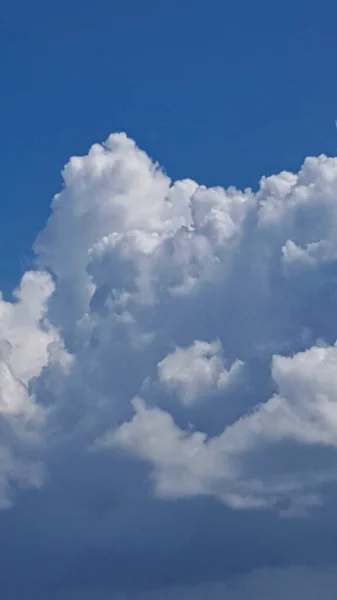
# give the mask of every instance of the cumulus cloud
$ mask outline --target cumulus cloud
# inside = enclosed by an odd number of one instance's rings
[[[200,396],[204,396],[222,390],[232,382],[237,377],[242,365],[242,361],[236,361],[229,370],[226,369],[221,354],[221,343],[217,341],[211,343],[195,340],[192,345],[187,348],[178,348],[173,352],[167,355],[158,365],[158,370],[159,380],[169,388],[177,391],[182,401],[186,404],[192,404]]]
[[[309,292],[319,294],[323,285],[333,286],[335,202],[334,195],[337,178],[337,160],[323,157],[307,159],[298,175],[286,173],[262,179],[258,192],[219,189],[208,189],[188,180],[174,183],[124,134],[111,135],[104,145],[95,144],[87,156],[72,158],[64,170],[64,189],[54,199],[50,219],[35,245],[39,267],[50,270],[53,278],[40,271],[26,275],[17,294],[18,304],[3,304],[3,338],[12,346],[10,367],[23,384],[40,377],[35,389],[41,390],[47,380],[55,412],[62,416],[60,393],[50,384],[56,361],[48,363],[47,348],[61,336],[75,358],[71,373],[66,372],[63,395],[74,388],[88,400],[78,405],[78,420],[85,418],[91,394],[98,406],[114,403],[117,421],[130,414],[131,398],[141,392],[145,380],[161,383],[160,396],[175,392],[187,410],[198,398],[222,395],[226,403],[235,401],[235,385],[244,360],[252,371],[252,362],[259,356],[271,366],[270,384],[276,391],[268,400],[258,388],[255,408],[241,413],[233,423],[223,423],[223,431],[214,437],[206,430],[192,432],[175,425],[175,409],[165,410],[133,402],[141,412],[109,435],[127,449],[130,438],[133,453],[153,463],[159,478],[157,488],[170,494],[209,493],[233,506],[268,506],[302,486],[305,495],[317,477],[308,473],[305,459],[299,476],[280,466],[262,475],[251,456],[292,441],[307,445],[322,444],[334,448],[334,384],[328,374],[335,347],[315,347],[316,337],[326,338],[323,305],[310,307]],[[56,284],[47,312],[51,325],[40,323]],[[330,344],[335,322],[329,322]],[[152,429],[158,444],[146,435]],[[231,367],[225,367],[225,354],[229,355]],[[321,480],[326,470],[323,464],[317,480]],[[131,380],[126,384],[120,376],[121,371]],[[100,383],[95,376],[94,369],[100,370]],[[109,418],[116,422],[111,409]]]
[[[82,507],[97,501],[110,480],[134,508],[141,501],[144,511],[176,498],[182,503],[206,499],[220,504],[222,510],[263,513],[268,509],[278,516],[317,518],[335,493],[337,434],[337,345],[336,291],[337,159],[324,156],[307,158],[297,174],[285,172],[262,179],[258,191],[203,187],[190,180],[174,182],[124,134],[114,134],[103,144],[95,144],[85,157],[73,157],[63,170],[64,187],[53,199],[51,215],[35,243],[36,270],[25,274],[12,302],[0,301],[0,423],[2,434],[0,449],[0,505],[7,508],[20,487],[44,487],[41,496],[65,476]],[[100,475],[96,497],[89,502],[89,490]]]
[[[296,600],[300,599],[315,600],[320,596],[326,600],[335,600],[335,592],[337,581],[335,569],[331,566],[323,568],[310,568],[303,566],[295,566],[290,568],[268,569],[259,569],[242,577],[231,577],[228,582],[219,581],[207,582],[202,584],[190,586],[170,586],[153,590],[116,593],[113,597],[117,600],[188,600],[208,597],[211,600],[218,600],[222,597],[226,600],[244,600],[249,597],[253,600],[260,600],[264,598],[275,600]],[[93,600],[110,600],[110,594],[98,588],[94,591],[83,591],[80,596],[76,592],[62,597],[66,600]],[[52,600],[58,600],[59,595],[57,592],[51,595]]]
[[[6,302],[0,298],[0,414],[1,424],[0,463],[0,506],[6,508],[11,506],[13,486],[41,487],[43,477],[43,466],[37,450],[41,451],[44,416],[28,386],[34,378],[39,377],[48,360],[48,348],[53,343],[59,343],[59,336],[55,329],[47,320],[46,316],[48,300],[54,290],[54,284],[49,274],[37,272],[27,272],[22,279],[20,286],[14,293],[15,303]]]

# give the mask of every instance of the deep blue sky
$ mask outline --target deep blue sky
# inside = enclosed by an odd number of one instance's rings
[[[1,160],[0,287],[7,293],[30,263],[29,252],[35,236],[44,224],[52,196],[61,187],[60,171],[70,155],[86,153],[92,142],[104,140],[110,132],[124,130],[156,160],[162,164],[172,178],[190,177],[209,185],[255,186],[261,175],[274,173],[284,169],[297,169],[306,155],[324,153],[335,154],[337,139],[334,123],[337,113],[337,82],[336,71],[337,41],[336,28],[337,6],[335,0],[232,1],[220,0],[167,1],[61,0],[54,2],[17,0],[3,3],[1,14]]]

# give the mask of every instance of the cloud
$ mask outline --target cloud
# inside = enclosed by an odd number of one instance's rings
[[[288,497],[290,501],[289,514],[296,508],[303,509],[320,503],[319,496],[312,492],[322,484],[336,481],[336,472],[330,461],[336,457],[337,397],[335,383],[337,347],[313,347],[308,350],[290,357],[273,356],[272,374],[279,391],[266,402],[257,406],[251,414],[245,415],[225,429],[220,435],[209,438],[205,432],[189,432],[179,429],[169,413],[156,408],[149,408],[140,400],[134,401],[135,415],[131,421],[120,426],[110,440],[112,445],[119,445],[137,456],[153,462],[155,469],[156,490],[159,496],[190,496],[196,494],[210,494],[233,507],[258,507],[278,504]],[[314,470],[310,458],[314,445],[329,449],[331,456],[329,465],[326,454],[319,471]],[[280,455],[276,461],[271,461],[270,466],[261,460],[261,452],[267,455],[274,447]],[[290,442],[293,446],[292,451],[296,464],[289,462],[287,446]],[[297,447],[301,443],[301,455],[297,457]],[[251,460],[255,453],[257,457],[255,463]],[[282,461],[282,443],[285,455]]]
[[[163,590],[158,590],[154,592],[141,595],[142,600],[149,600],[155,598],[162,600],[169,600],[173,598],[180,600],[196,599],[205,597],[216,600],[223,597],[227,600],[242,600],[248,597],[254,600],[260,600],[265,597],[275,600],[282,600],[286,598],[290,600],[297,600],[301,598],[308,600],[315,600],[319,595],[326,600],[333,600],[335,596],[336,576],[333,568],[313,569],[302,567],[294,567],[287,569],[272,569],[258,570],[240,579],[233,579],[227,583],[219,582],[214,582],[192,587],[179,587]]]
[[[54,290],[54,285],[50,276],[44,273],[34,272],[26,272],[19,287],[14,293],[15,303],[6,302],[0,298],[0,422],[1,430],[0,455],[0,507],[7,508],[12,505],[13,487],[41,487],[45,475],[40,454],[43,444],[44,414],[29,388],[30,381],[41,375],[43,368],[48,363],[48,349],[52,343],[59,343],[59,335],[46,318],[47,302]]]
[[[178,348],[173,352],[167,355],[163,360],[158,363],[158,370],[159,380],[170,389],[176,390],[181,398],[183,403],[187,404],[191,404],[197,400],[199,396],[203,396],[220,391],[227,387],[238,375],[243,363],[237,360],[228,371],[225,367],[221,354],[221,343],[217,341],[211,343],[195,340],[192,345],[187,348]]]
[[[53,199],[50,218],[35,242],[36,270],[25,274],[11,302],[0,301],[0,507],[11,507],[22,528],[33,522],[36,557],[42,535],[51,557],[59,546],[70,548],[52,576],[70,589],[89,576],[87,566],[92,548],[116,557],[122,544],[126,556],[137,556],[139,587],[167,586],[162,549],[163,543],[171,564],[171,583],[182,586],[263,567],[280,565],[295,546],[295,535],[321,536],[336,532],[335,524],[326,522],[336,492],[337,388],[336,384],[337,348],[336,288],[337,158],[308,157],[297,174],[284,172],[262,179],[258,191],[204,187],[190,180],[174,182],[124,134],[114,134],[103,144],[94,144],[86,157],[72,157],[63,172],[64,187]],[[193,534],[196,516],[199,522],[198,547],[188,551],[204,565],[196,570],[186,551],[177,552]],[[128,589],[127,577],[121,566],[117,567],[114,585],[102,560],[106,589]],[[212,554],[216,557],[225,552],[229,566],[207,563],[210,530],[217,540]],[[288,538],[275,542],[278,553],[273,565],[268,562],[270,541],[265,522],[277,541],[286,528]],[[315,560],[314,544],[307,544],[288,561]],[[74,562],[83,566],[75,584],[71,578]],[[322,542],[327,560],[335,561],[332,548]],[[157,575],[147,570],[156,558]],[[43,576],[47,588],[51,581],[46,570]],[[33,575],[21,567],[28,583]],[[229,536],[233,547],[228,555]]]

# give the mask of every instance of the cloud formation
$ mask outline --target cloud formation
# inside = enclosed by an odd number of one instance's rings
[[[173,500],[182,503],[208,499],[225,511],[272,513],[274,519],[306,517],[307,523],[320,518],[336,490],[337,406],[337,321],[335,308],[337,273],[337,158],[308,157],[297,174],[285,172],[262,179],[258,191],[204,187],[190,180],[174,182],[124,134],[114,134],[103,144],[95,144],[85,157],[73,157],[63,170],[64,187],[53,199],[51,215],[35,243],[36,270],[25,274],[11,303],[0,300],[0,430],[0,508],[7,508],[25,497],[20,488],[41,488],[41,498],[65,476],[73,482],[71,494],[86,506],[104,496],[112,478],[120,499],[132,496],[131,506],[142,506],[144,513]],[[96,497],[88,500],[95,479]],[[95,538],[96,526],[87,526]],[[102,478],[98,481],[97,464]]]
[[[158,376],[160,381],[168,388],[177,391],[182,402],[188,405],[193,403],[201,396],[221,391],[232,382],[233,382],[238,375],[243,363],[237,360],[228,371],[225,367],[221,355],[221,343],[217,341],[211,343],[195,340],[192,345],[187,348],[177,348],[158,363]]]

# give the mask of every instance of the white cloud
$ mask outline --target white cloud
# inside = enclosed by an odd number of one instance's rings
[[[174,352],[167,355],[163,360],[158,363],[158,370],[159,380],[169,388],[176,390],[185,404],[193,404],[198,397],[217,392],[224,389],[237,378],[242,366],[242,361],[236,361],[228,371],[225,367],[223,358],[221,354],[222,349],[220,341],[210,343],[197,340],[187,348],[177,348]]]
[[[252,457],[290,439],[302,444],[335,446],[335,388],[333,375],[335,347],[314,347],[315,336],[325,337],[326,327],[318,305],[313,320],[306,289],[319,293],[322,285],[334,284],[334,276],[324,270],[335,258],[334,234],[336,222],[337,159],[308,158],[298,174],[284,173],[263,179],[258,192],[204,188],[189,180],[173,183],[125,134],[114,134],[103,145],[95,144],[86,157],[73,157],[63,171],[65,188],[53,200],[51,217],[35,244],[39,265],[51,271],[54,279],[42,272],[25,274],[14,304],[2,302],[0,326],[8,363],[3,375],[9,393],[3,392],[2,409],[24,412],[23,407],[39,407],[47,421],[64,420],[75,392],[78,421],[99,423],[109,413],[107,428],[112,430],[114,440],[155,465],[157,491],[162,495],[209,493],[233,506],[272,506],[283,494],[300,504],[296,491],[301,484],[309,495],[317,477],[309,476],[307,466],[301,466],[300,478],[282,465],[260,472]],[[249,371],[262,350],[272,365],[273,384],[278,388],[277,395],[263,399],[263,389],[255,390],[257,406],[229,423],[223,422],[223,432],[214,436],[201,426],[199,432],[186,432],[175,424],[175,415],[156,407],[138,408],[135,417],[128,423],[130,399],[141,391],[143,380],[155,383],[156,368],[162,392],[176,391],[186,410],[200,397],[219,396],[226,390],[226,403],[235,402],[235,382],[245,360]],[[33,379],[38,394],[37,403],[27,387]],[[296,354],[304,340],[311,341],[312,348]],[[294,279],[300,275],[304,284],[294,293]],[[272,356],[269,348],[287,353],[294,357]],[[63,350],[60,329],[73,358]],[[49,397],[47,414],[42,395],[47,388]],[[322,464],[319,478],[331,477]],[[337,338],[337,321],[329,323]],[[116,430],[116,418],[127,421]]]
[[[10,303],[0,299],[0,339],[3,347],[7,347],[7,357],[14,374],[25,383],[40,374],[43,367],[47,361],[47,349],[49,344],[58,339],[57,331],[46,321],[47,305],[48,301],[54,290],[54,283],[48,274],[40,272],[28,272],[23,276],[20,286],[15,292],[15,303]]]
[[[114,134],[103,145],[95,144],[86,157],[73,157],[63,171],[64,187],[53,200],[51,217],[36,241],[37,270],[25,274],[13,302],[0,301],[0,506],[8,506],[20,486],[42,486],[44,469],[57,484],[62,480],[60,464],[65,465],[65,485],[85,507],[92,488],[96,495],[112,480],[115,494],[125,494],[127,507],[135,506],[144,492],[143,463],[150,470],[155,496],[166,499],[206,496],[232,508],[275,509],[275,513],[295,517],[313,514],[323,519],[319,507],[330,500],[336,483],[337,417],[337,346],[336,286],[337,158],[307,158],[298,174],[284,172],[261,180],[259,191],[215,188],[208,189],[190,180],[174,182],[124,134]],[[151,515],[153,500],[148,492],[141,500]],[[127,519],[119,527],[129,531]],[[100,452],[90,453],[88,449],[100,447]]]

